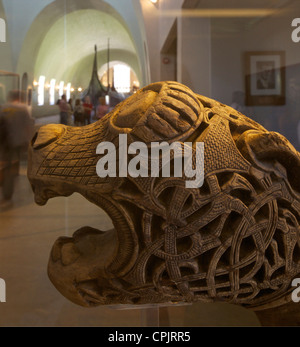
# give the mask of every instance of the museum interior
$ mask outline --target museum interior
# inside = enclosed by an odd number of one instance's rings
[[[134,264],[132,255],[127,259],[121,245],[122,232],[117,235],[119,257],[124,264],[115,279],[97,280],[97,295],[107,295],[108,301],[96,298],[91,289],[84,289],[97,304],[84,307],[62,295],[49,278],[48,264],[53,245],[59,237],[72,238],[74,231],[88,225],[88,233],[91,227],[104,232],[117,228],[119,215],[101,208],[100,197],[94,199],[88,194],[81,194],[82,179],[71,192],[71,179],[63,183],[47,178],[42,182],[28,174],[42,169],[40,158],[33,153],[36,149],[44,150],[46,138],[53,129],[49,143],[67,134],[71,134],[59,150],[72,152],[79,147],[89,149],[88,142],[98,132],[110,138],[109,129],[105,132],[99,124],[108,113],[120,118],[116,123],[126,129],[132,126],[130,115],[134,110],[128,100],[137,100],[138,110],[151,101],[138,99],[143,88],[155,84],[147,89],[157,93],[167,87],[171,89],[165,98],[176,92],[177,101],[190,96],[206,115],[208,124],[218,117],[220,107],[233,118],[229,127],[235,141],[243,141],[233,135],[240,128],[253,126],[253,132],[280,133],[285,139],[262,141],[255,158],[261,160],[264,149],[271,160],[260,170],[271,171],[270,165],[276,161],[275,171],[261,193],[255,178],[246,180],[244,175],[219,173],[210,176],[224,182],[224,192],[234,184],[252,188],[249,207],[259,195],[269,196],[272,187],[273,199],[278,199],[274,176],[279,182],[281,172],[292,183],[282,190],[297,191],[297,152],[300,148],[300,18],[300,0],[4,0],[0,0],[0,137],[2,120],[12,91],[18,91],[19,100],[32,124],[31,149],[25,147],[11,160],[9,180],[6,176],[7,155],[1,138],[0,186],[0,326],[30,327],[35,326],[60,327],[64,326],[117,327],[173,326],[180,327],[285,325],[282,321],[278,323],[274,314],[260,315],[250,307],[253,299],[254,307],[275,301],[291,295],[291,280],[297,277],[297,262],[300,257],[300,206],[296,200],[300,194],[294,193],[295,204],[287,202],[277,206],[275,200],[267,200],[263,208],[258,202],[252,211],[257,227],[241,227],[239,212],[232,212],[226,221],[219,217],[201,232],[177,240],[178,249],[168,258],[173,246],[168,243],[155,250],[147,265],[156,270],[151,281],[152,269],[139,277],[129,276],[130,271],[142,271],[144,265]],[[138,226],[147,224],[149,217],[156,231],[132,250],[141,264],[153,240],[170,236],[159,236],[163,217],[154,216],[145,207],[143,213],[137,212],[132,224],[138,238],[142,234]],[[205,241],[211,236],[211,240],[219,239],[222,244],[213,255],[214,248],[202,254],[215,261],[217,252],[228,255],[228,265],[214,268],[200,260],[202,252],[195,246],[197,242],[204,247],[213,247]],[[178,188],[171,198],[167,190],[156,199],[162,203],[178,205],[184,189]],[[136,185],[116,183],[117,193],[130,199]],[[156,300],[155,291],[178,298],[174,293],[178,291],[184,300]],[[220,131],[214,140],[221,144],[217,152],[226,152],[227,141]],[[297,248],[285,264],[283,254],[294,241]],[[36,196],[38,188],[50,198],[44,205]],[[89,116],[81,119],[79,115],[87,103],[91,105]],[[54,161],[49,158],[44,172],[55,172]],[[254,268],[246,274],[253,261],[250,249],[257,248]],[[273,158],[276,145],[279,149],[280,164]],[[240,114],[250,118],[243,126],[240,122]],[[144,206],[141,193],[137,193],[136,200]],[[19,123],[19,135],[25,128],[25,123]],[[185,220],[200,219],[200,213]],[[218,114],[211,118],[207,108]],[[68,192],[51,197],[58,190]],[[71,249],[66,264],[74,256]],[[219,220],[226,232],[219,231]],[[144,291],[146,299],[138,301],[137,294],[142,298]],[[162,122],[155,124],[158,134]],[[233,197],[244,201],[238,192]],[[205,204],[202,211],[206,215],[208,208]],[[188,286],[194,290],[192,300]],[[247,235],[249,246],[243,246]],[[124,250],[129,241],[124,237]],[[62,271],[58,281],[63,281],[64,276]],[[266,232],[261,231],[264,219]],[[75,161],[72,169],[79,171]],[[119,300],[112,299],[119,292]],[[49,154],[62,158],[53,151]],[[226,262],[220,254],[220,263]],[[296,303],[291,309],[295,315]],[[207,124],[200,129],[205,133]],[[206,182],[202,191],[208,190]],[[117,109],[121,103],[125,109]],[[222,294],[228,289],[231,294]]]

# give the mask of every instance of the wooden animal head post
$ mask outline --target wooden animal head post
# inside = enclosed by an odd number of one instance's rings
[[[28,176],[34,191],[36,202],[42,205],[50,198],[78,193],[107,212],[116,228],[108,233],[86,227],[80,228],[71,238],[61,237],[54,243],[49,262],[49,277],[57,289],[71,301],[84,306],[126,304],[144,304],[205,301],[223,301],[262,311],[291,302],[292,280],[300,273],[300,156],[288,141],[278,133],[270,132],[255,122],[230,107],[195,93],[185,86],[176,82],[162,82],[149,85],[116,106],[114,110],[97,122],[84,127],[71,127],[60,125],[47,125],[41,128],[33,139],[29,152]],[[126,157],[127,163],[135,156],[128,149],[132,143],[144,143],[149,149],[151,144],[163,142],[169,143],[190,143],[193,149],[197,143],[204,143],[204,181],[201,187],[187,188],[187,176],[177,177],[135,177],[120,174],[122,170],[117,164]],[[99,177],[96,164],[107,155],[96,150],[101,142],[115,145],[116,177]],[[126,135],[127,146],[119,146],[120,135]],[[175,164],[172,158],[171,169]]]

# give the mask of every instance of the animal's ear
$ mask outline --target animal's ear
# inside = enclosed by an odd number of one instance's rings
[[[236,142],[237,147],[245,158],[255,166],[260,168],[268,172],[273,172],[279,176],[283,176],[287,179],[294,189],[300,192],[300,155],[290,142],[283,136],[275,132],[263,132],[255,130],[248,130],[243,133]]]

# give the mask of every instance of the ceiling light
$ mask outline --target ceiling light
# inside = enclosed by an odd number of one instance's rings
[[[150,3],[151,1],[154,5],[155,4],[159,1],[157,0],[150,0]]]

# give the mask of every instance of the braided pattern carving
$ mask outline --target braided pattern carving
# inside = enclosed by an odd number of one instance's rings
[[[157,200],[157,205],[162,203],[160,197],[167,193],[170,199],[168,205],[164,205],[164,216],[159,218],[148,211],[143,212],[143,232],[140,242],[141,251],[135,267],[130,276],[133,283],[138,286],[152,288],[160,293],[160,299],[175,301],[209,301],[218,300],[254,306],[263,304],[278,298],[290,289],[290,282],[300,271],[299,259],[300,253],[298,232],[300,217],[295,205],[295,199],[285,184],[268,180],[252,185],[246,177],[237,173],[210,175],[206,180],[206,194],[202,196],[201,191],[189,193],[175,181],[171,180],[158,184],[153,195]]]

